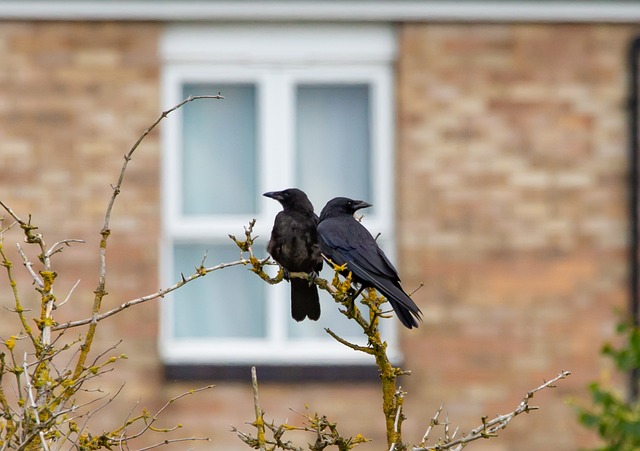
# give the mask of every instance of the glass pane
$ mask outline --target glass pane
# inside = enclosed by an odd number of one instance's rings
[[[176,338],[214,337],[241,337],[245,338],[266,337],[264,283],[244,266],[237,266],[214,272],[190,283],[173,293],[174,311],[174,329]],[[174,248],[174,279],[179,280],[181,273],[187,276],[193,274],[208,249],[205,266],[213,266],[222,262],[238,261],[240,253],[235,245],[208,245],[200,244],[176,244]]]
[[[183,89],[183,97],[221,93],[225,100],[198,100],[185,105],[182,109],[183,118],[182,131],[182,210],[184,215],[256,213],[257,187],[256,153],[257,133],[256,110],[256,86],[249,84],[184,84]]]
[[[296,90],[296,144],[297,166],[296,171],[297,185],[309,195],[318,213],[329,199],[338,196],[342,196],[371,201],[370,175],[371,171],[370,89],[368,84],[300,84]]]

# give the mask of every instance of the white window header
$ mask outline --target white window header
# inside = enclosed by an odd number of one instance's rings
[[[163,36],[160,46],[160,53],[163,60],[169,62],[211,62],[240,64],[247,63],[257,64],[262,63],[347,63],[351,64],[366,63],[389,63],[394,60],[397,52],[394,26],[382,24],[355,24],[348,26],[344,24],[279,24],[257,23],[252,25],[220,24],[209,25],[193,24],[170,25]]]

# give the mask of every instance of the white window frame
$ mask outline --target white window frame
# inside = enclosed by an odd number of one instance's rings
[[[381,233],[380,242],[390,255],[394,257],[394,152],[393,64],[396,51],[396,39],[392,26],[375,24],[278,24],[208,25],[169,25],[163,36],[160,50],[162,61],[161,90],[163,110],[182,101],[183,83],[255,83],[257,88],[258,158],[258,191],[263,192],[294,186],[295,106],[295,86],[300,83],[366,83],[370,86],[372,149],[371,199],[365,199],[375,205],[375,214],[367,215],[364,224],[374,234]],[[267,339],[176,339],[172,331],[173,302],[169,297],[161,302],[159,347],[162,360],[168,364],[245,364],[250,363],[289,364],[371,364],[370,357],[347,348],[334,341],[311,339],[286,339],[289,303],[277,302],[288,295],[289,285],[283,283],[266,288],[267,316]],[[228,233],[242,235],[242,228],[253,216],[257,221],[254,234],[262,238],[256,242],[256,253],[266,255],[265,247],[279,203],[262,197],[255,215],[182,216],[181,210],[180,150],[182,114],[179,110],[163,122],[161,141],[162,151],[162,230],[160,278],[164,287],[176,282],[172,265],[174,243],[201,240],[229,244]],[[391,357],[397,361],[401,356],[397,347],[396,319],[382,322]],[[314,201],[318,213],[327,199]],[[207,265],[221,263],[208,260]]]

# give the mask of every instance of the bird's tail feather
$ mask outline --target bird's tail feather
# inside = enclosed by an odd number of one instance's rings
[[[309,281],[302,279],[291,279],[291,316],[297,321],[302,321],[307,317],[312,320],[318,320],[320,316],[320,304],[318,291],[316,285],[309,285]]]
[[[422,320],[421,315],[422,312],[412,299],[398,286],[390,281],[387,281],[383,286],[379,286],[379,291],[387,298],[402,324],[406,327],[410,329],[414,327],[418,327],[418,320]]]
[[[418,323],[417,319],[422,319],[419,315],[406,307],[402,304],[392,299],[388,299],[391,305],[396,313],[398,318],[402,324],[406,327],[410,329],[414,327],[418,328]]]

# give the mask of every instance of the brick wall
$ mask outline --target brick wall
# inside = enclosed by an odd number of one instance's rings
[[[579,428],[566,398],[585,399],[585,385],[610,367],[597,354],[602,341],[612,337],[615,307],[626,307],[626,203],[625,51],[633,30],[626,26],[588,25],[491,25],[419,24],[399,26],[400,54],[397,71],[397,198],[399,267],[406,287],[427,284],[416,296],[425,313],[425,326],[402,335],[407,367],[414,374],[401,382],[408,391],[406,437],[417,442],[434,410],[444,401],[452,423],[466,430],[478,424],[480,416],[511,411],[525,392],[563,369],[573,370],[573,377],[535,400],[544,410],[516,420],[501,438],[473,446],[479,450],[565,450],[593,444],[593,436]],[[25,217],[30,211],[51,243],[68,237],[87,240],[57,256],[57,294],[63,298],[78,278],[82,283],[57,318],[88,316],[98,267],[97,246],[105,207],[125,152],[159,112],[157,42],[163,26],[143,23],[1,23],[0,38],[0,197]],[[106,308],[157,289],[159,221],[158,187],[159,145],[154,133],[135,154],[112,220]],[[104,323],[100,329],[96,352],[125,339],[118,349],[131,357],[97,385],[112,393],[125,381],[126,385],[111,414],[93,422],[94,430],[115,427],[137,402],[153,411],[170,397],[202,384],[162,382],[156,348],[157,304],[149,304]],[[339,422],[344,434],[362,433],[376,441],[361,449],[379,449],[384,441],[376,385],[261,384],[261,399],[270,419],[298,421],[294,410],[304,411],[305,404]],[[244,449],[229,430],[231,424],[245,429],[253,414],[250,387],[248,383],[219,383],[215,389],[182,401],[167,411],[163,425],[185,424],[183,435],[212,436],[216,449]],[[36,299],[27,278],[19,271],[26,304],[37,309]],[[4,273],[0,279],[3,306],[10,303]],[[9,313],[0,314],[0,331],[8,330]],[[195,444],[195,449],[211,449],[211,444]],[[156,442],[157,436],[137,444]]]
[[[611,338],[616,320],[613,307],[626,308],[627,245],[626,190],[626,50],[632,33],[627,27],[600,25],[409,25],[402,28],[398,81],[398,232],[401,266],[409,287],[424,280],[426,327],[405,336],[408,366],[415,368],[410,387],[409,409],[429,413],[445,401],[452,422],[468,429],[478,422],[479,415],[509,411],[528,388],[566,368],[574,372],[570,379],[536,401],[544,410],[515,422],[503,437],[480,449],[505,450],[574,449],[594,439],[576,426],[574,413],[566,403],[568,397],[585,398],[585,384],[599,377],[605,367],[597,352],[605,339]]]
[[[160,26],[155,24],[74,23],[0,23],[0,197],[25,219],[30,212],[50,245],[61,239],[84,239],[86,244],[76,244],[54,257],[54,269],[59,273],[54,292],[63,300],[79,278],[80,283],[70,301],[55,313],[59,321],[89,317],[99,268],[98,244],[111,184],[116,183],[124,155],[142,132],[159,114],[157,49]],[[159,150],[157,133],[145,141],[134,157],[111,223],[113,232],[108,249],[108,280],[104,309],[158,289],[157,275],[159,220],[158,196],[159,186]],[[119,366],[118,372],[94,384],[112,394],[124,380],[128,385],[117,401],[117,416],[122,420],[138,399],[154,397],[156,390],[146,382],[159,380],[156,350],[157,307],[149,305],[105,323],[99,329],[94,350],[102,352],[123,338],[127,339],[114,354],[127,353],[131,358]],[[6,249],[15,264],[24,305],[38,312],[37,298],[13,245],[18,231],[5,238]],[[0,337],[15,331],[13,315],[3,310],[0,316]],[[0,279],[1,306],[13,305],[3,269]],[[105,418],[104,427],[113,427],[114,417]],[[35,248],[28,248],[33,261],[37,261]],[[87,331],[83,329],[69,332],[70,337]],[[96,428],[99,432],[103,426],[98,422]]]

